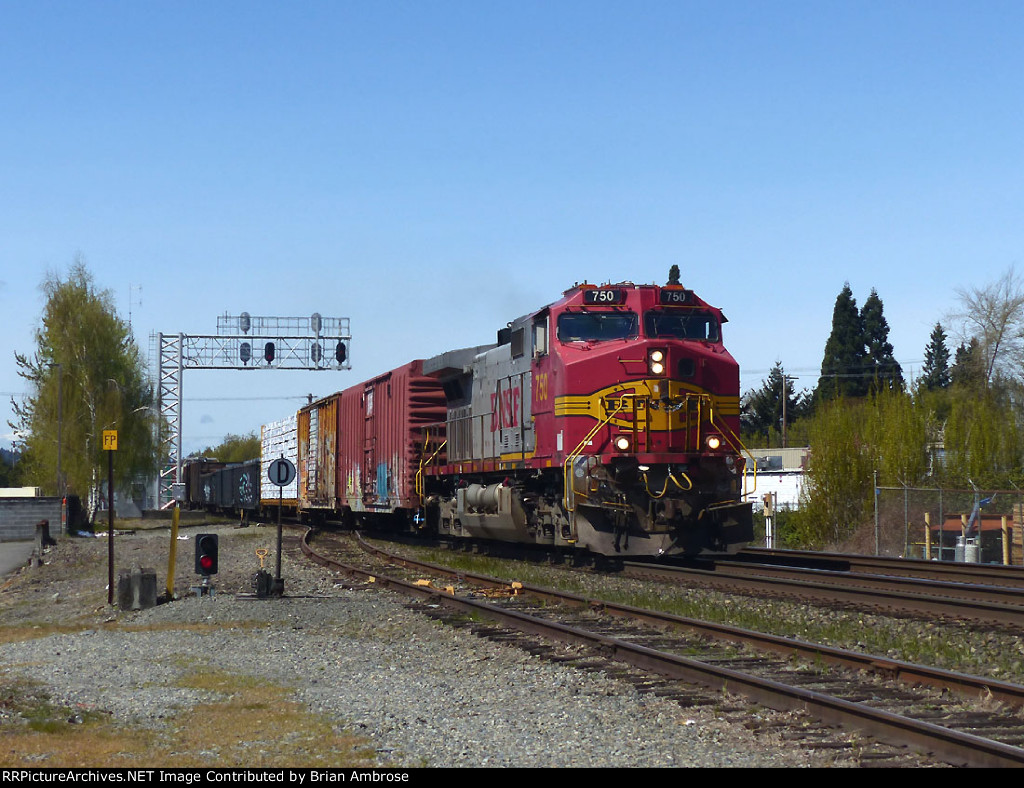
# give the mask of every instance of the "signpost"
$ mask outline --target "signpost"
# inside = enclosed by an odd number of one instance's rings
[[[113,462],[114,453],[117,449],[118,437],[117,430],[102,430],[102,447],[108,454],[108,488],[107,495],[108,517],[108,604],[112,605],[114,601],[114,508],[113,493],[114,489]]]
[[[276,595],[283,595],[283,580],[281,576],[283,488],[294,480],[296,471],[294,464],[288,459],[282,457],[271,462],[268,468],[268,480],[279,487],[279,504],[277,530],[277,550],[275,586],[274,590]]]

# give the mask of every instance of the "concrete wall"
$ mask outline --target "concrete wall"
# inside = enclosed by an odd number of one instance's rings
[[[61,534],[61,497],[40,497],[38,498],[0,498],[0,541],[30,540],[35,538],[35,526],[41,520],[48,520],[50,535],[55,537]]]

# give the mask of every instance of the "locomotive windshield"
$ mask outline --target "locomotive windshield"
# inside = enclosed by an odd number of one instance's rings
[[[580,341],[603,341],[638,337],[638,315],[633,312],[565,312],[558,317],[557,330],[558,339],[563,342]]]
[[[718,321],[714,316],[708,313],[677,312],[657,311],[652,310],[645,313],[644,318],[644,326],[646,335],[651,338],[660,337],[667,337],[715,342],[721,340]]]

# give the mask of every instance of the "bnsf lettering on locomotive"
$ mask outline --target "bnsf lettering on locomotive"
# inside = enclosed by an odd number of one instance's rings
[[[520,407],[521,393],[519,386],[503,390],[500,394],[496,393],[491,393],[491,432],[507,428],[519,426],[518,416]]]

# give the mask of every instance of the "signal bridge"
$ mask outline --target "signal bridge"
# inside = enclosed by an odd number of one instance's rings
[[[266,316],[255,317],[244,312],[236,316],[225,315],[217,318],[217,334],[157,334],[155,340],[158,357],[158,406],[168,428],[162,443],[169,459],[159,478],[157,494],[158,506],[165,509],[181,493],[182,435],[182,377],[185,369],[239,369],[339,370],[351,368],[349,349],[351,338],[348,318],[324,318],[318,312],[306,318]]]

